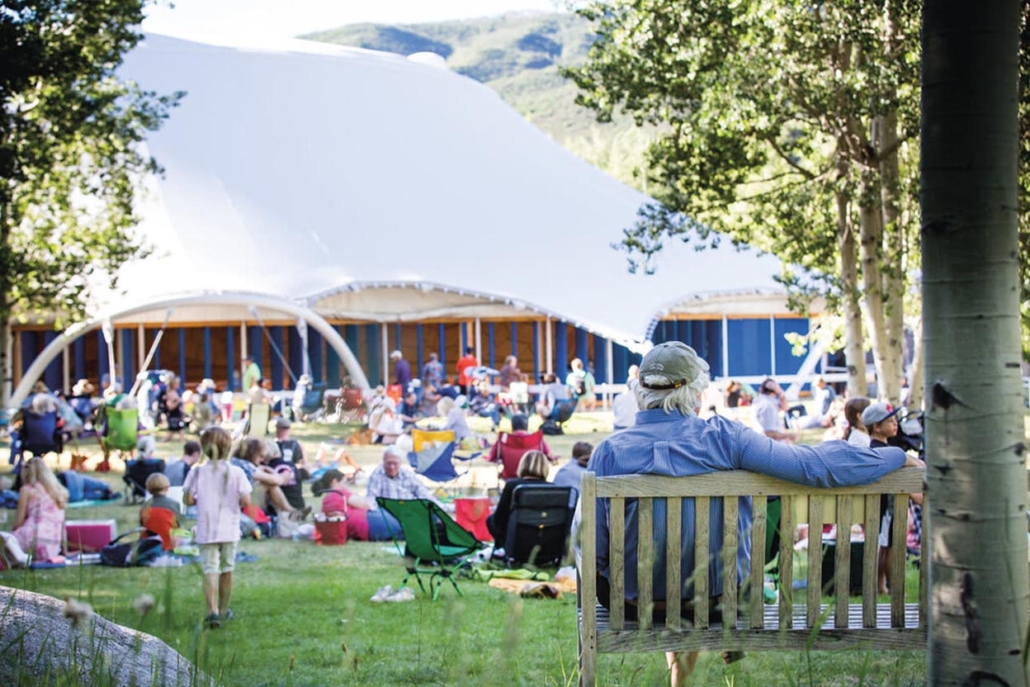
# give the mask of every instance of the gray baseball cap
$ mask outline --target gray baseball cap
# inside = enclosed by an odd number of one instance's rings
[[[888,403],[878,402],[870,405],[862,412],[861,419],[864,426],[869,427],[874,424],[881,422],[898,413],[902,409],[900,406],[892,409]]]
[[[639,383],[643,388],[655,390],[665,390],[678,388],[694,381],[700,374],[708,372],[709,366],[692,348],[679,341],[660,343],[652,348],[644,357],[639,367]],[[663,376],[669,381],[660,383],[648,381],[653,376]]]

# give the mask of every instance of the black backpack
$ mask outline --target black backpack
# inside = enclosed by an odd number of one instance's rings
[[[136,529],[122,535],[103,547],[100,552],[100,561],[102,565],[121,567],[142,566],[159,557],[163,551],[161,538],[157,536],[141,537],[136,542],[120,542],[125,538],[142,530]]]

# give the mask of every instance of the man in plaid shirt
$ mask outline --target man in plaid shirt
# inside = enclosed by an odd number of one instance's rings
[[[430,491],[417,477],[415,472],[408,465],[404,464],[404,457],[400,450],[392,446],[384,452],[382,464],[376,467],[371,473],[367,486],[367,496],[374,505],[376,497],[383,497],[401,500],[428,499],[432,501],[436,501]]]

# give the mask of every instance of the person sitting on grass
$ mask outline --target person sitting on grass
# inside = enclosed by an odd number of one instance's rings
[[[201,449],[200,444],[196,441],[191,440],[184,443],[182,459],[168,463],[165,468],[164,473],[168,478],[170,486],[182,486],[188,473],[198,463],[201,453]]]
[[[552,482],[557,486],[573,487],[577,495],[580,491],[582,474],[586,471],[594,446],[588,442],[581,441],[576,443],[572,449],[572,459],[558,470]]]
[[[231,463],[242,470],[250,483],[255,486],[262,486],[265,493],[265,503],[281,515],[285,514],[289,519],[302,520],[304,513],[292,506],[283,491],[283,485],[289,486],[296,478],[295,473],[286,471],[278,472],[265,464],[268,457],[266,442],[261,439],[251,438],[243,441],[239,448],[239,455],[232,458]]]
[[[65,509],[68,502],[68,493],[41,457],[33,456],[23,466],[20,475],[22,482],[19,492],[13,535],[22,551],[37,562],[55,562],[63,560],[61,551],[65,519]]]
[[[180,518],[183,514],[181,504],[167,495],[170,484],[168,477],[161,472],[149,474],[145,483],[146,489],[152,498],[144,503],[140,512],[140,525],[145,528],[147,536],[157,536],[161,538],[163,551],[172,551],[174,547],[171,531],[181,526]]]
[[[209,610],[204,622],[208,628],[219,628],[222,620],[233,617],[229,607],[233,583],[233,573],[237,545],[240,538],[240,511],[250,505],[249,496],[253,488],[244,471],[229,461],[232,444],[230,434],[219,427],[210,427],[201,434],[200,441],[203,453],[209,460],[188,473],[184,487],[184,498],[186,505],[197,505],[197,522],[195,530],[195,542],[199,544],[204,595]]]
[[[549,474],[550,464],[546,456],[540,451],[529,451],[521,457],[517,470],[517,478],[508,480],[505,485],[497,505],[493,514],[487,517],[487,526],[496,544],[501,547],[506,543],[508,524],[511,514],[515,488],[521,485],[528,484],[544,485]]]
[[[445,431],[454,431],[456,441],[460,442],[464,439],[472,436],[472,433],[468,425],[463,408],[454,400],[445,396],[438,402],[436,411],[438,416],[444,417],[445,421],[442,430]],[[459,399],[465,400],[460,395]]]
[[[384,516],[389,516],[385,512],[372,508],[372,504],[367,497],[352,492],[346,487],[347,476],[338,469],[329,469],[313,484],[312,491],[315,496],[323,495],[322,513],[327,516],[346,515],[347,539],[362,541],[391,541],[391,533]],[[398,525],[393,532],[400,540],[403,536]]]

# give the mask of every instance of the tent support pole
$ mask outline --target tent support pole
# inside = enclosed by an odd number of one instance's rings
[[[545,344],[546,370],[548,374],[553,374],[553,353],[552,330],[552,325],[550,316],[546,317],[545,332]]]
[[[383,379],[385,380],[384,385],[388,387],[391,381],[389,366],[389,357],[388,334],[389,325],[383,322],[380,328],[381,332],[382,360]]]
[[[769,318],[770,320],[770,354],[771,358],[770,362],[771,376],[775,376],[777,374],[776,363],[776,352],[777,338],[775,332],[775,318],[774,314],[770,314]]]
[[[137,326],[137,358],[139,371],[145,370],[144,363],[146,356],[145,330],[143,322],[139,322]]]
[[[248,357],[248,349],[247,326],[246,322],[241,322],[240,329],[241,333],[240,342],[240,361]],[[229,370],[229,376],[232,377],[234,370]]]
[[[62,367],[63,377],[62,381],[63,387],[63,391],[66,396],[70,395],[71,385],[70,379],[71,375],[70,366],[70,352],[66,347],[62,352]]]
[[[479,361],[481,366],[484,364],[482,353],[482,338],[481,321],[477,316],[474,321],[474,329],[476,357]]]

